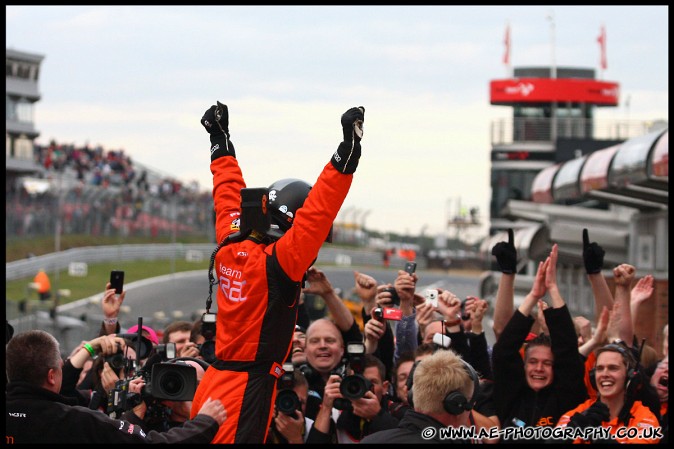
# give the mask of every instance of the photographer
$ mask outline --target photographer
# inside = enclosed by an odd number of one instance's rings
[[[135,392],[139,394],[140,403],[122,414],[122,418],[134,424],[140,425],[146,432],[150,430],[164,431],[174,427],[179,427],[189,420],[192,404],[191,400],[156,399],[142,388],[146,386],[145,380],[141,376],[141,388]],[[171,359],[167,362],[180,366],[189,366],[194,368],[196,377],[196,387],[205,373],[204,362],[197,362],[196,358]],[[188,389],[187,380],[177,373],[171,379],[173,383],[168,386],[177,391],[183,388]],[[152,390],[159,388],[161,394],[162,385],[155,385]],[[154,364],[155,358],[148,363]]]
[[[322,406],[314,423],[314,430],[331,436],[333,442],[342,443],[352,443],[360,441],[364,436],[383,430],[395,428],[399,421],[391,415],[384,403],[384,395],[390,386],[385,377],[385,369],[383,363],[378,359],[370,354],[364,354],[362,360],[362,372],[350,374],[344,378],[337,374],[331,375],[325,388]],[[370,388],[361,396],[362,390],[355,394],[358,398],[346,398],[343,393],[344,389],[341,384],[346,381],[356,383],[359,388],[352,388],[359,391],[364,386]],[[335,407],[339,404],[335,401],[342,401],[340,409]],[[354,374],[361,376],[356,378]]]
[[[164,329],[163,337],[162,340],[164,344],[169,343],[175,343],[176,347],[176,357],[198,357],[200,352],[196,344],[191,338],[191,332],[193,327],[193,323],[188,321],[179,320],[171,323]]]
[[[287,378],[289,384],[279,386],[271,427],[267,437],[266,444],[293,444],[312,443],[308,440],[314,421],[305,416],[308,393],[308,383],[303,374],[297,369],[284,374],[279,380],[282,385]],[[323,441],[313,441],[319,443]]]
[[[103,413],[75,405],[77,400],[59,395],[62,382],[62,362],[58,341],[50,334],[41,330],[32,330],[15,335],[6,346],[6,368],[9,382],[6,391],[6,435],[11,436],[13,443],[82,444],[185,443],[206,444],[212,440],[221,424],[225,422],[227,414],[219,400],[207,400],[194,419],[186,423],[183,427],[160,433],[152,431],[147,433],[126,421],[111,418]]]
[[[92,398],[92,389],[79,389],[78,386],[82,371],[86,363],[96,357],[103,356],[103,359],[116,353],[127,346],[124,339],[113,334],[98,337],[79,346],[65,362],[63,368],[63,378],[60,393],[64,396],[72,397],[77,399],[79,405],[88,406]]]

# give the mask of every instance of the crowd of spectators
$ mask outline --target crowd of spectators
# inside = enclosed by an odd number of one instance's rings
[[[668,328],[662,348],[648,348],[633,331],[639,307],[653,295],[652,275],[636,280],[634,268],[624,263],[613,270],[617,285],[612,293],[602,273],[603,249],[585,239],[583,256],[598,310],[594,317],[572,317],[558,289],[556,276],[557,244],[540,266],[530,293],[516,308],[511,288],[516,274],[511,263],[516,254],[511,241],[498,243],[493,252],[503,275],[494,309],[496,340],[492,348],[485,339],[483,320],[490,304],[476,296],[460,299],[449,290],[440,290],[435,306],[416,288],[420,275],[399,270],[394,284],[381,284],[366,273],[355,271],[353,293],[361,299],[363,326],[359,325],[322,270],[311,267],[301,298],[292,346],[287,361],[291,384],[279,384],[279,391],[292,392],[295,401],[276,403],[266,443],[386,443],[449,442],[441,436],[440,428],[473,426],[486,432],[478,437],[450,439],[460,443],[504,443],[517,441],[515,429],[565,428],[588,434],[570,433],[566,442],[664,443],[668,441]],[[171,322],[163,329],[142,328],[143,345],[138,345],[137,326],[124,329],[118,315],[127,292],[117,295],[108,283],[100,304],[104,317],[99,334],[77,347],[64,361],[59,395],[95,413],[109,416],[126,429],[136,426],[160,441],[181,441],[182,436],[158,437],[157,433],[185,427],[187,441],[199,441],[193,426],[200,426],[201,439],[211,438],[213,418],[200,417],[191,425],[189,399],[174,400],[153,389],[157,398],[147,392],[148,377],[137,375],[144,366],[147,373],[157,363],[183,367],[192,372],[197,384],[210,364],[204,360],[201,320]],[[316,295],[324,301],[330,317],[311,320],[303,302],[306,294]],[[7,409],[17,413],[17,385],[28,388],[9,367]],[[6,419],[16,441],[27,433],[16,426],[11,412]],[[402,312],[399,320],[386,319],[382,311],[394,308]],[[129,402],[121,405],[113,399],[127,388]],[[621,428],[639,430],[630,437],[618,433]],[[428,438],[421,432],[429,426],[437,430]],[[529,435],[518,442],[543,441]],[[501,429],[501,434],[488,434],[489,429]],[[8,354],[7,364],[19,363]]]
[[[71,144],[59,144],[53,141],[47,146],[35,145],[34,155],[37,163],[45,169],[42,180],[51,184],[49,189],[37,189],[30,183],[20,182],[7,184],[6,227],[7,235],[27,237],[42,235],[53,235],[57,225],[57,218],[62,217],[61,230],[64,234],[82,234],[112,236],[121,235],[168,236],[172,231],[208,236],[212,225],[212,215],[213,203],[210,191],[200,191],[197,181],[186,184],[170,176],[163,176],[148,168],[139,168],[123,150],[104,150],[100,145],[93,148],[85,144],[82,148]]]

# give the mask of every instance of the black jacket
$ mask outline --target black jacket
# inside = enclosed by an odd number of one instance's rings
[[[431,417],[412,410],[408,410],[396,428],[377,432],[365,437],[359,442],[365,444],[371,443],[378,444],[387,443],[406,444],[437,443],[444,444],[468,444],[469,440],[443,440],[439,438],[440,433],[439,429],[446,428],[443,424]],[[435,437],[429,440],[424,439],[421,435],[423,430],[431,427],[435,428]]]
[[[493,396],[502,428],[514,427],[514,419],[522,421],[526,427],[535,427],[539,426],[554,427],[562,415],[582,403],[588,396],[584,381],[584,366],[582,358],[578,352],[575,329],[567,305],[560,308],[548,308],[543,312],[550,333],[551,347],[554,356],[553,371],[553,380],[550,385],[536,392],[529,387],[526,380],[524,361],[519,351],[535,320],[516,310],[493,348],[494,391]],[[521,443],[541,443],[533,440],[520,440]]]
[[[163,433],[151,431],[146,434],[141,428],[126,421],[114,419],[101,412],[75,405],[77,400],[73,398],[68,398],[22,381],[8,382],[6,394],[6,437],[8,443],[68,443],[72,444],[83,443],[93,444],[98,443],[120,444],[149,443],[174,443],[207,444],[212,440],[218,429],[217,421],[208,416],[200,414],[180,428],[175,428]]]

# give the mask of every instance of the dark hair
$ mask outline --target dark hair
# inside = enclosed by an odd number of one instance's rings
[[[414,351],[404,351],[399,357],[394,366],[392,370],[391,376],[391,380],[395,383],[397,380],[397,376],[399,368],[403,363],[408,362],[414,362],[415,360]]]
[[[433,343],[423,343],[418,346],[414,352],[414,356],[415,358],[421,355],[425,355],[434,353],[436,349],[437,345]]]
[[[613,342],[605,345],[596,350],[596,359],[598,359],[599,355],[604,352],[615,352],[620,354],[626,367],[627,371],[632,370],[637,368],[638,364],[634,355],[631,348],[629,348],[621,342]]]
[[[385,376],[386,370],[385,366],[381,360],[375,356],[371,354],[365,354],[364,359],[364,368],[376,367],[379,373],[380,379],[383,382],[387,380]]]
[[[536,337],[525,343],[525,360],[528,355],[528,351],[532,348],[538,346],[545,346],[551,349],[551,337],[543,333],[539,333]]]
[[[164,344],[169,343],[170,334],[179,331],[187,331],[191,332],[194,323],[187,321],[180,321],[175,321],[171,323],[165,328],[162,340]]]
[[[196,342],[198,337],[201,335],[202,323],[202,319],[203,318],[199,317],[192,324],[192,328],[190,334],[190,341],[192,342]]]
[[[61,369],[61,357],[58,340],[49,333],[41,330],[31,330],[14,335],[6,346],[6,371],[8,381],[24,381],[36,386],[42,386],[47,378],[50,369]]]

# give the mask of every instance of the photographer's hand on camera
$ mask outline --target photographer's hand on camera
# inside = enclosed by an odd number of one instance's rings
[[[379,340],[381,339],[385,332],[386,322],[382,319],[381,321],[377,319],[373,318],[367,321],[364,327],[364,337],[365,351],[367,354],[371,354],[375,352],[377,348]]]
[[[376,306],[385,308],[395,306],[394,302],[393,295],[397,294],[394,287],[390,284],[384,284],[377,286]]]
[[[429,304],[424,302],[416,306],[416,311],[415,318],[416,324],[422,336],[425,330],[426,326],[432,322],[434,318],[433,315],[435,308]]]
[[[295,415],[290,415],[283,413],[275,412],[274,423],[276,430],[286,439],[289,444],[300,444],[304,443],[303,435],[305,427],[305,420],[301,410],[296,410]]]
[[[363,397],[355,400],[350,400],[353,408],[353,414],[367,420],[371,420],[381,412],[381,404],[376,395],[371,391],[367,391]]]
[[[179,357],[190,357],[204,359],[200,355],[200,351],[198,345],[194,342],[189,341],[181,349],[180,354],[176,355]]]
[[[394,282],[394,286],[400,299],[400,306],[403,316],[409,316],[413,314],[414,300],[414,296],[418,277],[416,273],[410,274],[403,270],[399,270],[398,275]]]
[[[70,362],[75,369],[82,369],[86,361],[99,355],[108,355],[116,353],[119,347],[124,348],[125,346],[125,341],[121,338],[113,334],[98,337],[88,342],[83,342],[81,346],[73,354],[70,358]]]
[[[114,389],[117,382],[121,379],[115,372],[107,361],[105,361],[103,367],[101,374],[101,383],[106,393],[110,394],[110,392]]]
[[[330,423],[335,399],[343,397],[340,391],[341,376],[332,373],[328,379],[324,388],[321,406],[314,421],[314,427],[321,432],[327,434],[331,431]]]

